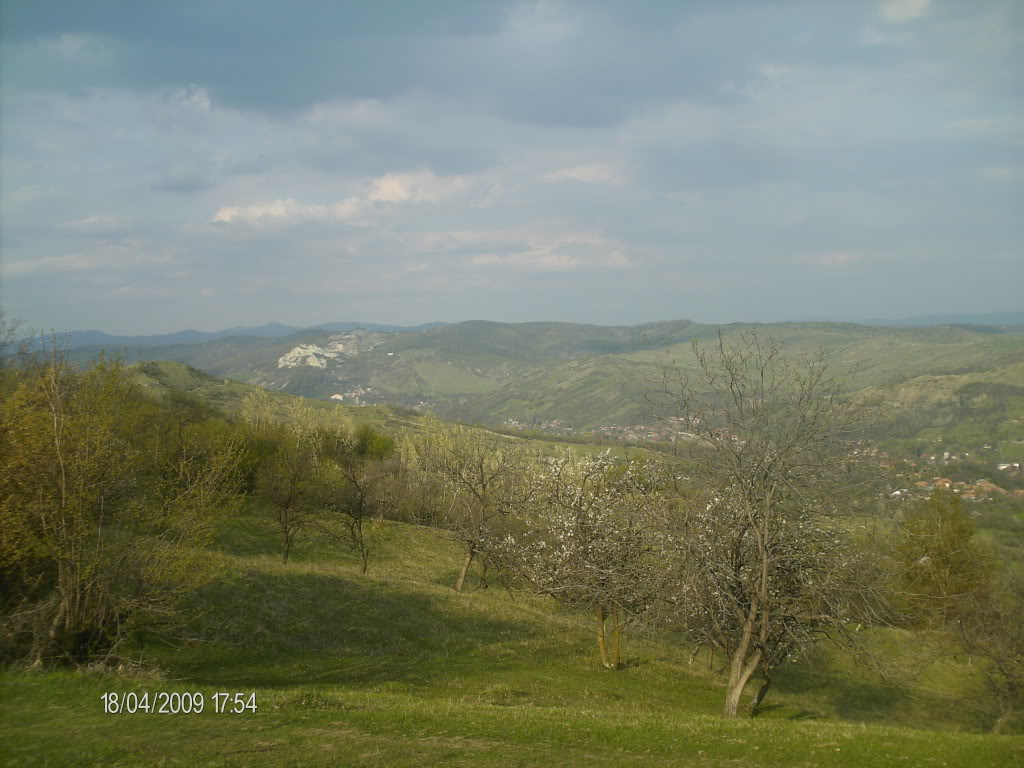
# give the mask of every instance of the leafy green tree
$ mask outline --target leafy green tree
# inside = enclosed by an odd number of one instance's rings
[[[247,469],[253,476],[256,493],[268,502],[274,524],[282,539],[282,562],[287,565],[296,537],[300,532],[313,526],[324,513],[325,483],[329,483],[333,476],[328,465],[332,454],[351,450],[351,422],[343,411],[334,408],[316,409],[301,399],[292,400],[279,414],[267,392],[260,390],[249,395],[243,402],[241,414],[249,432],[250,462]]]
[[[383,460],[394,455],[396,448],[394,440],[388,436],[377,432],[370,425],[364,424],[356,429],[353,436],[354,441],[353,450],[355,455],[377,460]]]
[[[1024,584],[1019,575],[1005,578],[999,588],[970,603],[961,610],[958,622],[962,643],[967,652],[982,659],[985,685],[999,706],[999,714],[992,727],[992,733],[998,734],[1024,707]]]
[[[899,579],[903,593],[913,614],[926,626],[945,627],[956,621],[966,606],[983,596],[992,578],[993,556],[974,540],[975,522],[965,511],[958,495],[949,491],[936,490],[929,498],[913,505],[905,513],[899,527],[895,554],[900,570]]]

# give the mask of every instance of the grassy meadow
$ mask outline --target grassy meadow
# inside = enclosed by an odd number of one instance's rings
[[[893,632],[876,638],[894,658],[903,658],[912,671],[886,680],[862,664],[825,653],[783,670],[758,718],[733,720],[721,719],[722,661],[674,642],[669,634],[626,635],[626,668],[610,672],[598,666],[593,638],[584,618],[547,601],[475,579],[463,595],[450,590],[460,558],[453,544],[437,531],[395,522],[380,523],[371,533],[374,555],[365,578],[349,552],[310,538],[299,541],[287,567],[259,507],[223,523],[212,553],[213,579],[190,597],[197,611],[187,627],[138,639],[120,655],[133,661],[120,670],[36,671],[9,667],[0,677],[0,766],[104,765],[109,766],[680,766],[1010,766],[1024,760],[1024,737],[1018,732],[998,737],[983,734],[992,719],[968,660],[946,656],[931,665],[919,664],[927,638]],[[208,702],[203,714],[104,714],[101,696],[107,691],[202,692]],[[258,711],[235,714],[210,711],[215,692],[256,692]]]

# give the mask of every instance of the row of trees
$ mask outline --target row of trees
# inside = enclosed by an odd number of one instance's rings
[[[403,460],[421,497],[436,499],[433,523],[449,530],[464,546],[465,559],[455,586],[460,590],[471,563],[481,554],[536,591],[593,613],[601,662],[610,669],[621,665],[621,636],[630,623],[651,622],[672,627],[689,640],[726,653],[730,663],[724,714],[735,717],[750,677],[759,671],[764,681],[752,704],[755,709],[766,693],[773,669],[824,638],[841,642],[852,637],[851,627],[892,620],[880,569],[856,543],[849,516],[871,490],[870,474],[851,450],[864,420],[829,373],[823,358],[784,359],[779,344],[763,343],[752,333],[733,346],[722,340],[712,352],[694,345],[697,366],[690,379],[675,371],[661,382],[654,401],[688,434],[675,458],[614,463],[607,454],[587,459],[570,453],[548,461],[530,457],[521,443],[464,429],[435,429],[402,445]]]
[[[315,409],[297,399],[279,413],[266,391],[247,398],[240,418],[232,420],[186,393],[171,390],[156,398],[144,394],[121,361],[104,359],[84,368],[73,366],[56,343],[45,352],[24,350],[17,356],[0,354],[0,656],[7,659],[24,658],[37,665],[50,661],[81,662],[113,654],[132,630],[179,621],[179,599],[215,575],[208,549],[218,528],[247,505],[264,509],[281,538],[283,560],[287,562],[297,535],[308,528],[353,547],[366,570],[370,555],[366,524],[389,515],[399,500],[393,441],[367,427],[356,429],[341,409]]]

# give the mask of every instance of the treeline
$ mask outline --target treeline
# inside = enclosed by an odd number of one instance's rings
[[[322,537],[351,548],[365,574],[375,558],[374,528],[396,520],[433,527],[447,534],[461,551],[452,587],[461,592],[474,568],[482,585],[495,574],[506,587],[540,593],[591,616],[601,665],[620,669],[627,635],[636,626],[656,626],[692,648],[706,648],[724,659],[728,673],[723,713],[736,717],[752,679],[761,681],[744,709],[757,712],[778,669],[825,641],[859,655],[872,628],[899,626],[946,633],[983,662],[986,678],[1001,707],[997,729],[1013,716],[1024,692],[1024,638],[1015,617],[1024,606],[1020,587],[973,537],[973,525],[955,497],[941,494],[895,518],[870,526],[886,478],[855,449],[871,416],[846,399],[821,357],[784,358],[780,345],[749,334],[736,343],[693,348],[700,376],[683,377],[669,370],[653,398],[693,435],[679,454],[615,461],[608,455],[539,457],[529,441],[426,417],[417,430],[391,435],[353,424],[344,409],[314,409],[297,398],[284,410],[263,390],[250,395],[233,419],[173,390],[159,399],[141,394],[124,365],[104,359],[82,370],[70,366],[59,350],[7,360],[0,385],[0,641],[6,661],[76,664],[113,655],[135,631],[180,621],[180,597],[214,575],[208,545],[217,527],[247,505],[278,535],[283,568],[302,537]]]

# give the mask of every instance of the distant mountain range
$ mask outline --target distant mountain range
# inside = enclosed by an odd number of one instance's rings
[[[1024,325],[1024,312],[996,312],[998,313],[975,314],[922,315],[899,319],[866,319],[859,322],[868,325],[895,327],[906,326],[955,325],[980,325],[987,326]]]
[[[433,322],[412,326],[344,321],[302,327],[273,322],[262,325],[234,327],[212,332],[206,332],[190,329],[164,334],[130,336],[109,334],[96,330],[73,331],[57,334],[67,340],[69,348],[104,346],[159,346],[197,343],[235,337],[280,338],[311,331],[329,331],[342,332],[360,329],[384,333],[416,333],[451,325],[443,322]],[[859,325],[893,327],[953,325],[994,326],[1009,326],[1024,325],[1024,312],[999,312],[997,313],[975,314],[924,315],[898,319],[886,319],[872,318],[859,321]],[[565,327],[589,327],[568,323],[522,323],[517,325],[524,327],[546,325],[559,325]],[[662,322],[628,327],[642,329],[666,325]],[[506,325],[487,321],[466,321],[471,325]],[[816,319],[806,322],[832,322],[827,320]],[[457,323],[463,327],[467,323]]]
[[[227,329],[212,335],[187,332],[156,337],[156,343],[123,342],[109,335],[99,344],[84,346],[80,336],[70,354],[74,360],[90,360],[105,350],[119,354],[128,362],[177,361],[214,375],[285,393],[358,404],[387,403],[433,410],[443,417],[488,424],[512,423],[557,424],[575,430],[642,423],[649,418],[643,394],[660,379],[671,360],[693,367],[690,342],[715,343],[720,332],[732,341],[746,328],[783,341],[791,353],[812,353],[823,346],[833,352],[838,372],[853,390],[876,387],[935,391],[938,376],[954,390],[974,379],[990,384],[1024,381],[1024,325],[991,325],[992,316],[983,316],[990,324],[906,324],[900,327],[821,322],[711,325],[682,320],[633,326],[603,326],[552,322],[508,323],[477,321],[409,327],[354,323],[334,323],[302,330],[280,325]],[[922,376],[920,387],[903,383]]]
[[[212,332],[205,332],[189,329],[172,333],[141,336],[126,336],[112,335],[96,330],[72,331],[57,335],[67,339],[69,349],[94,346],[159,346],[197,343],[235,337],[281,338],[305,331],[349,331],[361,328],[371,331],[395,333],[418,332],[446,325],[439,322],[428,323],[416,326],[406,326],[366,323],[352,321],[327,323],[308,327],[291,326],[273,322],[260,326],[234,327]]]

